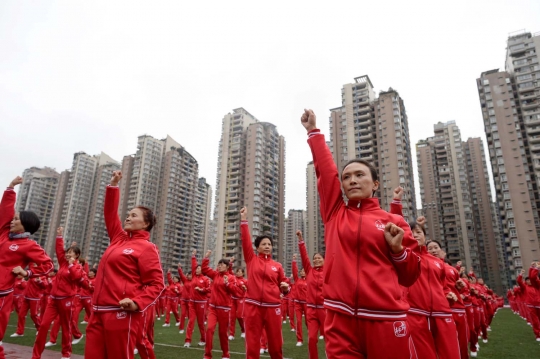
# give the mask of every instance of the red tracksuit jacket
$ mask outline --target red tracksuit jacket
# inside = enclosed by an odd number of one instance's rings
[[[524,280],[523,281],[523,276],[520,274],[517,278],[517,282],[520,288],[523,295],[523,301],[529,306],[538,306],[540,305],[537,301],[537,292],[535,288],[531,285],[526,284]]]
[[[420,274],[420,258],[416,253],[418,245],[412,234],[411,229],[402,217],[391,214],[381,209],[377,198],[370,198],[359,201],[350,200],[346,205],[343,199],[339,174],[330,151],[327,146],[323,135],[316,129],[309,133],[308,143],[312,152],[314,165],[318,180],[318,191],[320,195],[320,209],[325,228],[326,255],[323,291],[325,308],[346,314],[373,320],[405,320],[409,306],[402,296],[401,286],[408,287],[414,283]],[[402,243],[404,250],[397,254],[392,254],[384,237],[384,227],[389,221],[401,227],[405,233]]]
[[[451,308],[460,309],[465,309],[465,304],[462,299],[460,290],[458,290],[456,286],[456,282],[460,279],[458,271],[453,267],[446,263],[444,263],[446,272],[446,283],[445,287],[450,291],[455,294],[459,301],[451,301],[450,304]]]
[[[246,297],[247,289],[245,292],[242,286],[244,286],[248,289],[248,280],[242,276],[243,277],[236,277],[235,275],[235,279],[237,283],[237,286],[242,290],[236,294],[232,294],[232,299],[239,300],[237,299],[242,299]],[[231,270],[230,275],[234,275]]]
[[[119,194],[119,187],[107,186],[105,200],[104,211],[105,221],[110,239],[110,245],[103,254],[95,282],[95,288],[92,302],[94,311],[98,312],[107,311],[122,311],[119,302],[125,298],[129,298],[135,302],[141,312],[150,307],[159,297],[164,288],[163,273],[157,247],[149,241],[150,233],[144,230],[134,231],[128,233],[123,230],[118,214]]]
[[[308,286],[306,278],[300,278],[298,274],[298,269],[297,262],[293,260],[292,263],[292,269],[294,281],[296,285],[295,300],[297,302],[305,305],[307,298]]]
[[[171,298],[172,299],[176,298],[180,295],[180,291],[177,285],[174,281],[171,273],[167,273],[167,276],[168,284],[165,289],[165,297]]]
[[[303,267],[306,273],[307,287],[307,306],[313,308],[323,308],[324,299],[322,294],[323,290],[323,283],[324,279],[323,274],[323,266],[319,267],[312,267],[307,251],[306,246],[304,241],[299,241],[299,249],[302,261]]]
[[[83,270],[82,266],[77,262],[70,264],[65,258],[64,242],[63,237],[56,237],[56,253],[59,266],[51,292],[51,298],[56,299],[61,299],[75,295],[79,286],[84,279]]]
[[[264,307],[281,307],[281,294],[280,283],[287,281],[281,264],[271,259],[271,256],[260,254],[257,257],[254,253],[248,223],[247,221],[241,221],[241,235],[243,252],[247,267],[247,272],[249,276],[250,284],[247,293],[245,302]]]
[[[14,285],[14,291],[13,291],[15,296],[19,296],[23,295],[28,284],[28,283],[26,280],[17,278]]]
[[[12,273],[12,269],[18,266],[25,268],[32,262],[38,265],[27,270],[29,278],[45,275],[53,269],[53,264],[50,258],[43,249],[34,241],[28,238],[9,239],[10,228],[10,224],[15,214],[14,208],[16,199],[16,194],[13,188],[8,188],[4,193],[0,205],[0,297],[13,292],[15,281],[17,277]]]
[[[191,300],[192,289],[191,288],[191,283],[188,279],[184,274],[181,268],[178,268],[178,272],[181,280],[184,286],[184,288],[181,294],[181,299],[185,301],[187,301]]]
[[[199,303],[206,303],[208,300],[208,295],[211,291],[210,284],[210,280],[206,276],[202,275],[196,275],[196,269],[198,265],[196,257],[192,256],[192,270],[191,293],[191,301]],[[196,286],[197,287],[203,290],[195,290]]]
[[[231,305],[231,295],[241,296],[244,292],[243,289],[239,288],[235,276],[230,274],[228,271],[224,272],[219,272],[214,270],[209,267],[209,259],[204,257],[202,264],[202,273],[213,280],[213,286],[209,303],[212,306],[221,309],[230,309]],[[227,276],[227,284],[224,280],[224,276]]]
[[[25,299],[36,300],[40,299],[42,297],[45,286],[42,282],[47,279],[45,277],[41,278],[40,277],[36,277],[36,278],[29,279],[26,287],[24,293],[24,297]],[[39,283],[35,280],[40,279]]]
[[[536,296],[534,301],[533,302],[533,306],[540,308],[540,280],[538,277],[539,270],[536,268],[531,267],[529,270],[529,277],[531,282],[531,286],[536,290]]]
[[[413,285],[408,288],[407,295],[407,300],[410,306],[409,312],[422,315],[431,316],[442,316],[444,317],[451,316],[451,310],[446,294],[450,291],[446,285],[446,271],[444,262],[428,253],[426,247],[422,245],[419,252],[422,259],[421,264],[422,274]]]

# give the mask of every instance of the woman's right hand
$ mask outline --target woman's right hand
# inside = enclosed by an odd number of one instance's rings
[[[248,214],[247,207],[244,206],[240,211],[241,220],[243,221],[247,221],[247,216]]]
[[[20,176],[18,176],[13,179],[8,187],[13,188],[17,185],[21,184],[23,182],[23,178]]]
[[[316,125],[316,116],[313,111],[314,110],[308,109],[304,109],[304,112],[301,117],[301,122],[308,132],[313,130],[317,128]]]
[[[110,183],[111,186],[117,186],[119,182],[122,178],[122,172],[120,171],[114,171],[112,175],[112,177]]]
[[[57,230],[57,237],[62,237],[63,235],[63,229],[64,231],[63,227],[58,227]]]

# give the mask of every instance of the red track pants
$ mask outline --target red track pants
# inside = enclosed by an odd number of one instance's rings
[[[227,333],[230,320],[231,309],[216,308],[210,305],[209,310],[206,333],[206,339],[204,359],[211,359],[212,355],[213,339],[216,326],[217,324],[219,326],[218,331],[219,340],[222,352],[222,358],[230,358],[228,336],[227,338]]]
[[[289,322],[291,330],[296,329],[295,318],[295,308],[294,301],[293,299],[289,299],[288,304],[288,310]]]
[[[417,356],[413,341],[410,335],[411,330],[408,326],[408,320],[388,321],[381,321],[369,320],[344,314],[327,309],[324,329],[325,333],[326,359],[362,359],[371,358],[382,359],[412,359],[423,358]]]
[[[72,328],[71,324],[73,311],[73,297],[68,297],[63,299],[56,299],[50,298],[44,315],[42,319],[40,328],[37,335],[33,350],[32,359],[40,359],[46,344],[48,332],[51,324],[55,319],[59,321],[62,328],[62,357],[70,358],[72,351]]]
[[[283,343],[281,324],[282,315],[281,314],[281,306],[271,307],[264,307],[255,305],[247,302],[244,308],[244,319],[246,334],[246,359],[260,359],[260,353],[261,339],[263,326],[267,333],[269,354],[272,359],[283,359],[283,353],[282,349]]]
[[[230,316],[229,333],[230,335],[235,336],[236,320],[238,319],[239,324],[241,329],[241,333],[245,333],[244,322],[243,318],[244,306],[244,298],[238,299],[232,299],[232,307]]]
[[[166,312],[165,323],[168,324],[170,323],[170,314],[172,310],[172,312],[175,318],[176,322],[180,322],[180,319],[178,311],[178,298],[169,297],[168,299],[167,297],[167,307]]]
[[[324,324],[326,316],[326,310],[323,308],[314,308],[307,306],[307,312],[306,317],[308,333],[308,351],[310,359],[319,359],[317,346],[319,334],[324,336]]]
[[[410,329],[411,336],[417,351],[418,357],[424,359],[460,359],[460,354],[456,326],[452,316],[444,317],[430,317],[408,312],[407,319]]]
[[[4,337],[7,326],[9,321],[9,317],[12,310],[13,303],[14,297],[12,292],[7,295],[0,297],[0,341],[2,341]],[[2,345],[0,345],[0,359],[5,359],[4,349]]]
[[[41,323],[41,319],[38,314],[38,310],[40,303],[40,299],[30,299],[22,298],[21,305],[18,314],[18,324],[17,328],[16,333],[23,336],[26,321],[26,317],[29,309],[30,311],[30,316],[37,330],[39,329]]]
[[[205,342],[205,331],[204,322],[206,303],[204,302],[195,302],[191,301],[189,311],[189,318],[186,336],[185,342],[191,343],[192,339],[192,335],[194,330],[195,324],[195,320],[197,320],[198,327],[200,332],[201,342]]]
[[[186,318],[189,318],[189,300],[186,300],[182,299],[181,302],[181,312],[180,317],[181,319],[179,328],[180,330],[184,330],[185,328],[185,322]]]
[[[52,328],[50,331],[50,337],[49,341],[52,343],[56,343],[57,341],[58,334],[60,329],[60,319],[58,315],[54,320],[53,323]]]
[[[156,359],[156,357],[153,348],[153,337],[154,325],[155,309],[155,305],[151,305],[144,313],[143,311],[142,325],[139,326],[139,330],[137,336],[137,342],[136,347],[140,355],[141,359]]]
[[[453,311],[452,315],[456,326],[457,332],[461,359],[469,359],[468,345],[469,341],[469,330],[467,320],[467,315],[465,310],[461,311]]]
[[[540,338],[540,308],[538,307],[528,306],[528,308],[530,315],[531,321],[531,325],[532,327],[536,338]]]
[[[303,327],[302,323],[303,315],[306,316],[306,303],[296,302],[295,302],[294,306],[295,310],[296,322],[296,334],[297,342],[303,342]]]
[[[15,311],[17,313],[19,312],[22,299],[24,298],[23,295],[14,295],[13,298],[11,311]]]
[[[41,318],[43,317],[48,303],[49,295],[44,294],[41,298],[40,301],[40,314]]]
[[[116,359],[133,359],[139,328],[142,324],[143,317],[141,312],[116,311],[114,312],[93,312],[86,331],[87,335],[85,350],[85,358]]]
[[[476,321],[477,323],[477,312],[476,307],[475,307],[471,305],[470,306],[466,306],[467,316],[467,320],[469,331],[469,343],[470,351],[472,352],[476,352],[477,350],[476,345],[478,342],[478,335]]]

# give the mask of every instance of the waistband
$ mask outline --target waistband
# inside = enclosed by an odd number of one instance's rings
[[[432,312],[423,310],[416,308],[411,308],[410,307],[409,312],[412,313],[425,316],[434,317],[451,317],[452,315],[452,313],[440,312]]]

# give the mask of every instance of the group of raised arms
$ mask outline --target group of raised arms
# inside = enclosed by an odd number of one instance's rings
[[[40,228],[39,218],[31,211],[14,212],[16,186],[22,182],[20,176],[13,180],[3,195],[0,207],[0,339],[4,337],[11,311],[16,310],[19,316],[18,329],[12,336],[22,336],[28,310],[38,332],[32,358],[39,359],[45,347],[55,345],[59,326],[62,330],[62,358],[70,358],[73,345],[86,335],[85,358],[132,359],[137,352],[143,358],[154,358],[154,323],[164,318],[164,327],[170,327],[172,313],[180,334],[185,334],[184,347],[191,347],[196,322],[199,330],[198,346],[204,346],[204,359],[212,358],[214,333],[217,327],[222,359],[230,358],[229,341],[234,340],[237,321],[245,344],[246,358],[259,358],[265,351],[274,359],[283,359],[283,330],[295,330],[297,347],[304,346],[303,317],[307,328],[307,352],[310,359],[318,359],[318,342],[323,339],[326,357],[330,359],[368,358],[387,359],[462,359],[479,356],[479,337],[487,344],[490,323],[503,302],[472,270],[467,271],[461,262],[450,264],[440,242],[426,239],[426,221],[423,216],[407,223],[402,214],[402,188],[396,188],[389,211],[382,209],[375,195],[379,187],[378,171],[370,162],[360,159],[350,160],[339,173],[323,135],[317,127],[315,113],[305,109],[300,121],[306,130],[318,181],[321,217],[325,228],[325,253],[308,253],[302,232],[297,231],[299,255],[293,254],[292,276],[286,276],[282,264],[271,258],[275,239],[265,233],[252,239],[249,227],[252,214],[245,207],[240,210],[240,230],[242,250],[246,268],[234,267],[234,258],[219,258],[215,269],[210,266],[210,250],[199,265],[196,251],[192,252],[191,271],[185,273],[180,265],[164,274],[158,249],[150,240],[150,232],[157,221],[150,208],[139,206],[132,208],[123,223],[118,216],[120,171],[115,171],[105,191],[104,217],[110,241],[98,266],[85,263],[75,242],[66,248],[62,228],[58,228],[56,242],[57,270],[46,252],[29,237]],[[518,278],[518,286],[507,294],[513,310],[531,323],[536,336],[540,338],[540,305],[538,263],[532,263],[528,279]],[[86,333],[79,331],[78,319],[84,307]],[[0,344],[0,359],[5,357]]]

